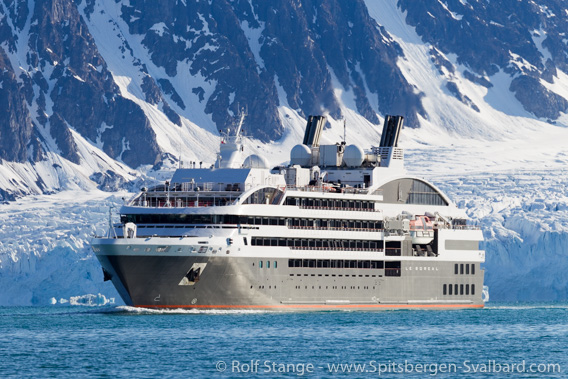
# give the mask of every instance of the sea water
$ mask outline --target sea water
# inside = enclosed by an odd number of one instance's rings
[[[154,377],[194,378],[209,377],[410,377],[568,377],[568,304],[491,304],[484,309],[464,310],[405,310],[370,312],[346,311],[289,313],[246,311],[158,311],[116,306],[96,307],[75,306],[31,307],[0,307],[0,376],[5,377]]]

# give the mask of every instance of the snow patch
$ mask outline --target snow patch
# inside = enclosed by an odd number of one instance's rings
[[[260,55],[260,51],[262,47],[262,42],[261,42],[263,38],[262,34],[265,28],[265,22],[259,22],[260,26],[259,28],[252,28],[246,20],[241,23],[241,27],[244,32],[247,39],[249,43],[249,47],[251,50],[255,58],[255,60],[258,66],[258,72],[265,69],[264,61]]]

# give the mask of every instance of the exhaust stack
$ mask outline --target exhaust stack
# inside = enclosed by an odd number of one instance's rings
[[[404,116],[393,116],[387,115],[385,118],[379,149],[379,154],[381,157],[381,167],[403,168],[404,162],[403,150],[397,147],[401,129],[403,128]]]
[[[322,131],[326,121],[326,116],[313,116],[309,115],[304,137],[303,144],[312,147],[318,147]]]

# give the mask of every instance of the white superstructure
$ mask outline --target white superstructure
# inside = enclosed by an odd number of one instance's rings
[[[404,306],[482,306],[483,271],[479,267],[485,257],[478,244],[483,240],[481,231],[466,224],[464,213],[433,185],[420,178],[409,176],[405,173],[403,151],[397,145],[403,118],[387,116],[380,146],[364,150],[357,146],[344,144],[320,145],[319,140],[325,121],[325,117],[310,117],[303,144],[292,148],[290,165],[269,169],[266,159],[253,155],[242,160],[243,145],[239,126],[236,136],[223,136],[219,157],[214,167],[207,169],[179,168],[168,183],[143,191],[120,210],[122,219],[115,231],[117,238],[102,238],[94,241],[93,248],[101,261],[106,277],[112,280],[127,303],[140,306],[316,308],[337,306],[357,308]]]

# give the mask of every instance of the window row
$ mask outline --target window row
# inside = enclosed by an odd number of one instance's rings
[[[456,275],[460,274],[461,275],[475,275],[475,264],[455,264],[454,270],[454,274]]]
[[[238,215],[222,215],[200,214],[127,214],[125,215],[121,215],[121,223],[132,222],[136,224],[234,224],[238,224],[240,220]]]
[[[370,201],[355,200],[333,199],[305,198],[301,197],[287,197],[284,204],[291,206],[298,206],[302,208],[323,209],[342,210],[365,211],[375,211],[375,203]]]
[[[265,261],[265,265],[264,265],[262,260],[260,261],[259,262],[259,268],[263,269],[263,266],[270,270],[271,267],[271,261]],[[275,270],[277,267],[277,261],[273,261],[273,266],[272,266]]]
[[[470,287],[471,289],[471,295],[475,295],[475,284],[458,284],[443,284],[443,295],[470,295]]]
[[[353,260],[321,259],[289,259],[288,267],[293,268],[338,268],[361,269],[385,269],[385,276],[400,276],[401,270],[401,261],[386,261],[364,260]]]
[[[129,214],[127,215],[121,215],[121,223],[132,222],[136,224],[183,224],[188,225],[201,224],[210,225],[208,224],[251,225],[260,225],[287,226],[291,228],[349,229],[358,229],[383,230],[383,222],[378,220],[347,220],[325,219],[291,218],[229,215],[195,214]]]
[[[378,220],[357,220],[319,219],[292,218],[288,220],[288,227],[293,228],[303,228],[326,229],[358,229],[383,230],[383,222]]]
[[[350,290],[357,289],[357,290],[361,289],[361,286],[331,286],[331,289],[335,290],[338,289],[352,289]],[[363,290],[367,290],[371,289],[371,287],[369,286],[363,286],[362,288]],[[302,289],[302,286],[295,286],[295,289]],[[311,286],[311,290],[316,289],[315,286]],[[303,290],[304,289],[309,289],[308,286],[304,286]],[[323,289],[322,286],[318,286],[319,290]],[[325,290],[329,289],[329,286],[325,286]],[[375,287],[375,286],[372,287],[373,291]]]
[[[287,238],[265,237],[251,237],[251,244],[254,246],[274,246],[289,247],[299,249],[320,249],[366,251],[382,251],[383,245],[383,240],[355,240],[325,239],[321,239]]]

